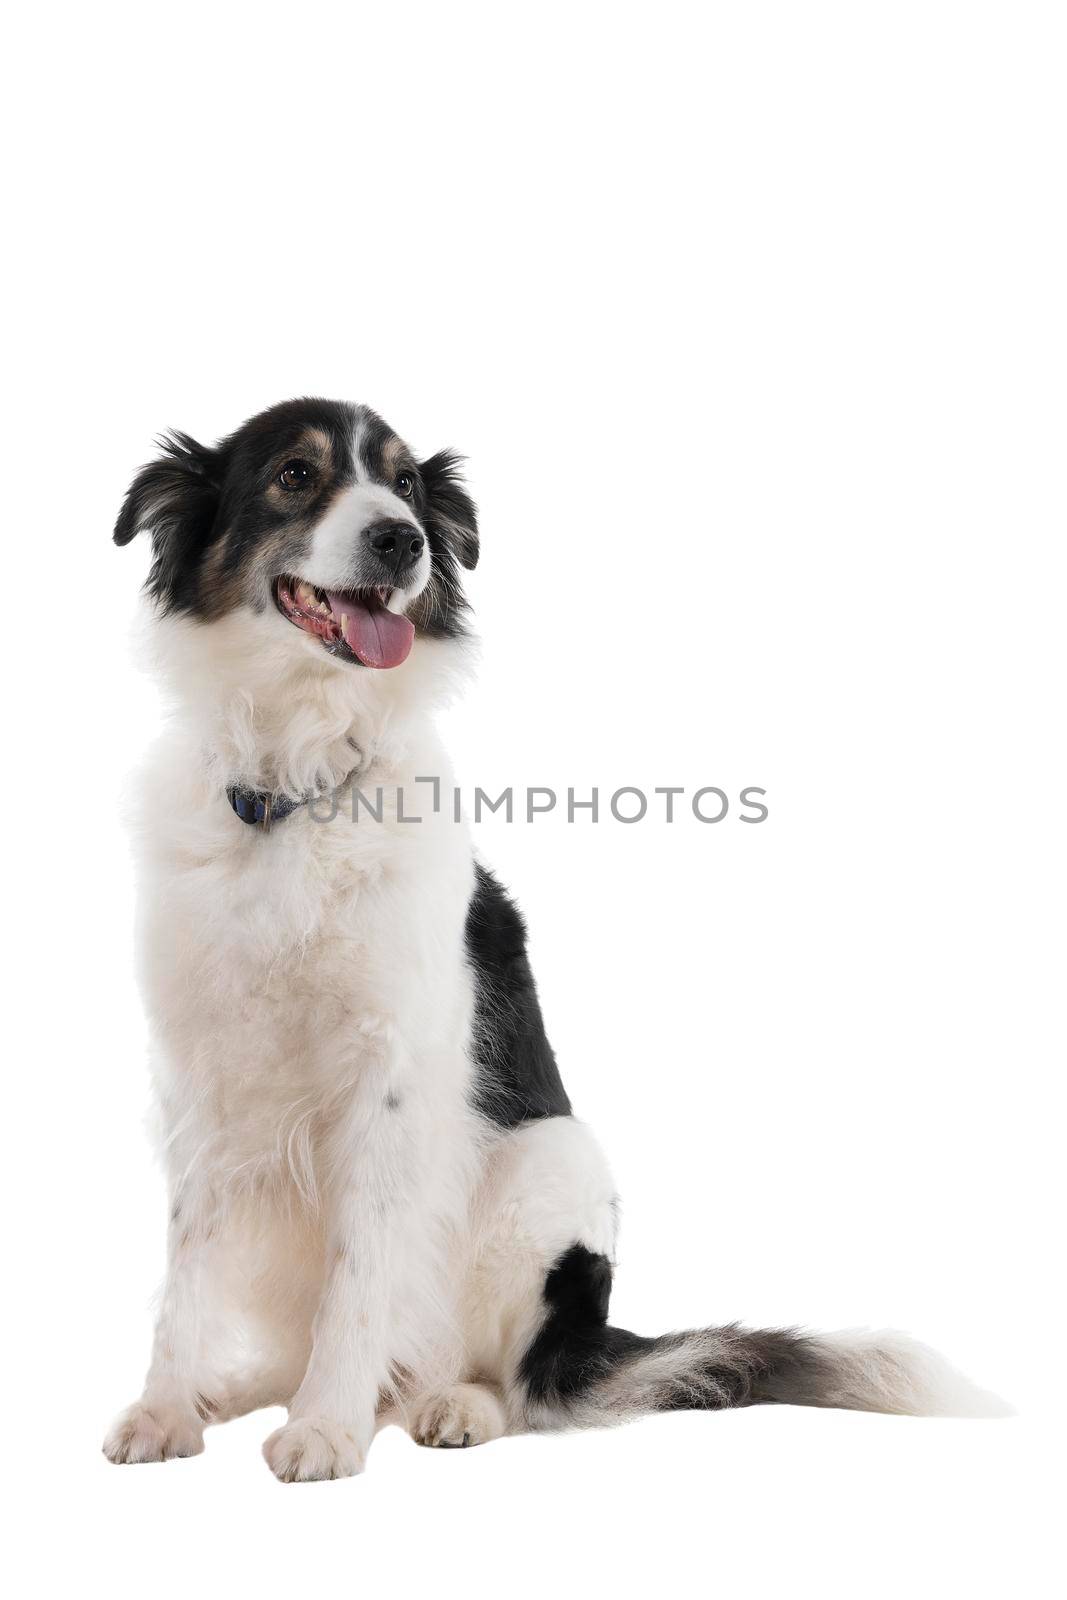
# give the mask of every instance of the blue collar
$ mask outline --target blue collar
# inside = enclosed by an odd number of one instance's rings
[[[304,800],[294,800],[280,794],[234,786],[228,786],[226,791],[227,797],[234,812],[241,821],[252,826],[261,826],[264,833],[269,833],[273,824],[283,820],[308,802]]]

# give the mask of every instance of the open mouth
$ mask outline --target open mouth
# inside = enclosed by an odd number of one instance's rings
[[[339,591],[324,590],[292,577],[283,576],[276,580],[274,591],[276,606],[286,619],[304,631],[320,639],[327,650],[342,659],[359,662],[368,667],[388,668],[400,665],[410,652],[415,630],[409,618],[388,610],[388,602],[395,591],[387,587]]]

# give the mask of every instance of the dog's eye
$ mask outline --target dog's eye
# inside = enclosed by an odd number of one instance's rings
[[[413,492],[414,486],[414,481],[411,475],[404,473],[398,475],[395,484],[395,490],[398,495],[404,498],[410,498]]]
[[[287,463],[280,472],[278,481],[285,489],[292,490],[302,489],[310,483],[312,476],[312,471],[309,464],[301,460],[294,460]]]

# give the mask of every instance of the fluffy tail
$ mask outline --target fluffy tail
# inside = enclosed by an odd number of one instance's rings
[[[1011,1408],[998,1398],[977,1388],[932,1350],[901,1333],[853,1331],[812,1335],[791,1330],[749,1330],[737,1325],[645,1338],[607,1324],[607,1299],[612,1274],[606,1259],[574,1246],[549,1273],[545,1288],[546,1316],[519,1369],[530,1425],[541,1428],[605,1425],[648,1413],[680,1409],[717,1409],[769,1402],[915,1415],[986,1417],[1009,1414]]]

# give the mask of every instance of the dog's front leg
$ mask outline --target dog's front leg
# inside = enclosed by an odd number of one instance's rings
[[[150,1462],[197,1454],[203,1449],[204,1424],[211,1414],[213,1401],[206,1393],[202,1332],[205,1319],[207,1292],[205,1281],[208,1255],[216,1246],[221,1221],[218,1208],[206,1191],[197,1190],[174,1201],[168,1233],[168,1268],[154,1335],[152,1356],[141,1399],[116,1418],[104,1442],[104,1453],[117,1464]]]
[[[265,1441],[264,1455],[276,1477],[287,1482],[340,1478],[360,1472],[375,1431],[378,1399],[389,1372],[389,1325],[392,1297],[391,1248],[403,1215],[414,1202],[412,1182],[419,1164],[413,1157],[413,1140],[397,1094],[389,1088],[387,1076],[375,1074],[333,1141],[330,1163],[333,1175],[328,1196],[326,1281],[313,1329],[312,1353],[301,1385],[290,1403],[288,1422]]]

